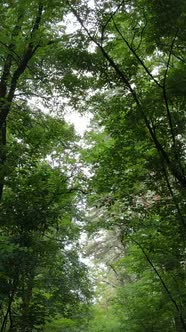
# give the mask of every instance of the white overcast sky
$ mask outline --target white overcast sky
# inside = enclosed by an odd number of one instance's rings
[[[87,129],[90,123],[91,116],[90,114],[84,115],[79,114],[78,112],[70,111],[69,113],[64,116],[65,120],[71,124],[73,124],[76,131],[79,135],[83,136],[83,135]]]

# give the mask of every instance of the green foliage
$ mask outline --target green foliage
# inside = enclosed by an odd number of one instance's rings
[[[5,323],[8,328],[13,327],[22,331],[36,329],[40,331],[48,320],[59,314],[63,317],[78,317],[81,304],[85,311],[90,297],[89,284],[86,274],[86,268],[79,260],[77,253],[78,249],[77,241],[80,228],[72,221],[76,214],[74,203],[75,192],[69,183],[67,172],[72,173],[73,165],[68,151],[73,150],[74,133],[72,127],[68,126],[65,122],[41,113],[32,113],[29,107],[25,105],[25,111],[19,113],[14,120],[10,118],[8,130],[8,145],[9,153],[6,160],[7,172],[3,198],[0,206],[1,244],[2,248],[0,258],[1,269],[0,273],[1,285],[0,289],[1,309],[0,320],[2,329]]]
[[[114,302],[109,304],[109,309],[114,308],[116,317],[121,322],[123,331],[186,331],[185,294],[185,194],[186,179],[185,158],[185,56],[185,2],[161,1],[136,0],[123,2],[97,1],[97,7],[87,15],[87,11],[82,9],[81,13],[75,9],[75,15],[88,38],[95,46],[94,55],[102,54],[104,65],[98,74],[87,107],[94,112],[94,118],[100,126],[87,135],[88,148],[81,156],[92,170],[93,175],[89,181],[89,193],[88,202],[91,208],[86,227],[90,234],[94,233],[101,237],[103,233],[113,232],[119,234],[116,239],[123,248],[118,254],[118,259],[113,259],[111,248],[114,241],[110,239],[110,250],[103,237],[99,240],[106,249],[101,251],[97,240],[93,248],[98,251],[93,255],[98,258],[100,251],[103,255],[103,262],[108,275],[106,281],[111,283],[110,265],[116,273],[115,279],[121,283],[114,297]],[[93,23],[89,25],[90,16]]]
[[[122,331],[122,327],[118,316],[116,316],[112,307],[109,308],[104,306],[104,304],[98,304],[93,307],[93,317],[89,324],[87,331],[90,332],[120,332]]]
[[[186,1],[156,0],[97,1],[94,9],[88,1],[62,1],[35,0],[28,3],[21,1],[4,1],[0,9],[1,21],[0,41],[1,45],[0,58],[0,227],[1,252],[0,259],[0,312],[1,332],[61,331],[143,331],[151,331],[186,332],[185,247],[185,189],[186,185],[185,154],[185,73]],[[93,244],[94,256],[99,262],[102,254],[103,265],[102,282],[97,272],[98,289],[103,290],[104,280],[108,287],[91,308],[93,317],[90,321],[88,311],[90,295],[90,285],[85,267],[78,257],[79,216],[86,204],[91,207],[84,219],[85,229],[94,238],[95,232],[101,239]],[[60,114],[67,103],[78,110],[94,112],[93,129],[86,135],[87,148],[81,151],[81,161],[72,127],[65,123]],[[77,31],[66,34],[65,20],[68,13],[78,20]],[[86,185],[86,199],[78,201],[76,190],[83,191],[79,186],[85,179],[86,170],[88,166],[89,174]],[[33,95],[39,106],[31,106]],[[42,105],[47,106],[47,111],[41,112]],[[60,104],[56,99],[60,94]],[[81,173],[76,169],[81,166]],[[81,210],[78,216],[77,207]]]

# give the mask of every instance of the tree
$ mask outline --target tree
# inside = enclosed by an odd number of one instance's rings
[[[26,106],[23,113],[17,114],[17,118],[9,119],[8,146],[10,155],[7,156],[9,170],[0,209],[1,237],[1,252],[0,259],[1,270],[0,274],[1,284],[0,294],[1,302],[1,331],[25,331],[42,330],[47,320],[58,315],[69,318],[79,312],[79,306],[86,309],[90,297],[89,284],[86,274],[86,268],[79,260],[77,253],[79,228],[75,221],[76,213],[75,205],[77,188],[71,180],[75,181],[74,166],[70,154],[75,149],[73,128],[63,121],[39,112],[34,112]]]
[[[4,1],[1,7],[1,20],[2,28],[0,33],[1,53],[0,67],[1,71],[0,82],[0,125],[1,135],[0,144],[1,162],[0,197],[2,195],[5,177],[7,176],[7,161],[6,161],[8,150],[6,144],[10,118],[14,119],[18,114],[22,120],[22,114],[27,104],[35,98],[36,102],[42,104],[43,100],[46,107],[53,112],[55,107],[57,112],[59,105],[54,103],[55,99],[53,95],[57,96],[60,90],[60,96],[64,96],[63,91],[67,94],[65,86],[69,87],[68,78],[69,69],[67,64],[63,68],[63,61],[66,61],[68,45],[68,41],[65,42],[65,29],[62,23],[64,15],[68,10],[67,6],[56,0],[52,2],[45,0],[33,0],[28,4],[20,0],[13,5],[11,1]],[[55,53],[52,51],[55,46]]]
[[[145,270],[151,270],[152,274],[147,273],[149,280],[157,279],[156,290],[160,297],[169,321],[174,318],[174,326],[170,325],[169,330],[186,331],[185,314],[185,234],[185,118],[184,114],[185,106],[184,82],[185,72],[184,52],[185,42],[185,3],[182,1],[175,7],[172,1],[144,1],[112,1],[96,2],[96,8],[92,8],[87,4],[72,5],[71,9],[84,31],[90,43],[95,45],[91,50],[97,58],[102,56],[103,66],[96,65],[97,73],[89,100],[89,108],[93,109],[96,114],[96,119],[103,128],[102,133],[98,132],[97,139],[94,134],[88,139],[91,146],[87,151],[87,163],[94,163],[92,167],[94,175],[90,181],[90,201],[97,209],[97,215],[88,228],[94,230],[102,228],[107,229],[117,228],[120,232],[122,242],[127,242],[129,248],[133,243],[141,251],[145,266]],[[163,329],[156,315],[156,329]],[[91,71],[90,76],[96,73],[96,69]],[[135,330],[141,329],[138,322]],[[144,277],[140,276],[141,283]],[[135,285],[140,285],[134,280]],[[155,302],[152,306],[157,307]]]
[[[65,102],[56,103],[56,95],[67,96],[67,89],[70,89],[70,82],[73,81],[71,65],[77,62],[75,58],[71,61],[68,41],[63,23],[64,14],[68,12],[67,6],[59,1],[50,2],[46,0],[33,0],[29,4],[19,0],[14,3],[7,1],[3,2],[0,10],[2,27],[0,34],[1,51],[0,66],[0,156],[1,242],[1,288],[0,292],[1,302],[1,331],[30,331],[43,329],[47,320],[59,315],[62,319],[78,316],[80,306],[83,312],[87,310],[87,304],[90,297],[89,282],[86,276],[86,269],[77,256],[79,227],[76,222],[77,217],[76,206],[79,187],[78,172],[74,160],[77,156],[77,149],[74,142],[75,136],[72,128],[66,124],[61,115],[61,107]]]

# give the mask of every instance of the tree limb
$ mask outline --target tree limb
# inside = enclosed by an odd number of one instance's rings
[[[163,279],[161,275],[153,263],[146,251],[143,247],[138,241],[131,237],[130,237],[133,242],[140,248],[147,261],[159,279],[160,282],[163,288],[167,294],[170,300],[174,306],[176,310],[178,313],[180,320],[181,323],[184,331],[186,332],[186,325],[182,314],[182,310],[179,307],[179,306],[174,298],[171,293],[171,292]]]

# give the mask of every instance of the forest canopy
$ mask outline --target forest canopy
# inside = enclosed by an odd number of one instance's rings
[[[2,1],[0,8],[1,23],[0,34],[0,261],[0,332],[65,331],[123,332],[186,332],[186,265],[185,248],[186,210],[185,197],[186,183],[185,150],[186,146],[185,115],[186,79],[186,1],[161,0],[85,1],[33,0],[28,2],[20,0],[12,1]],[[72,126],[64,120],[66,111],[80,113],[83,117],[91,114],[91,123],[83,138],[79,137]]]

